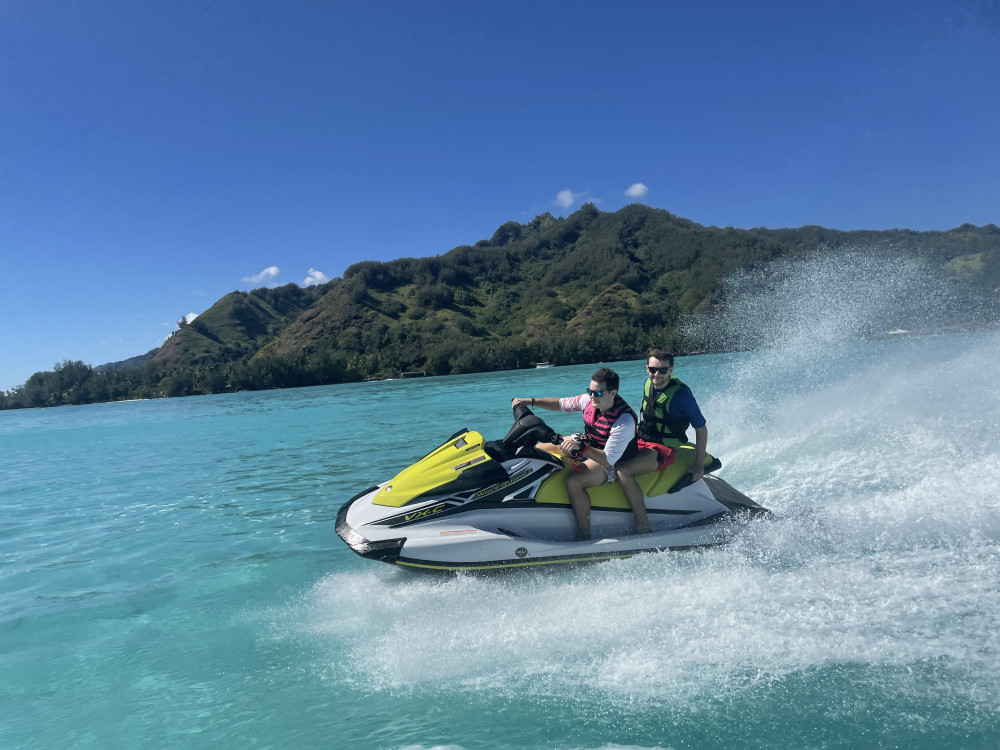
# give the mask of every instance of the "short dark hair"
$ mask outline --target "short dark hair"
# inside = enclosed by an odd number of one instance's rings
[[[601,368],[592,375],[592,380],[599,383],[604,383],[608,390],[619,390],[619,375],[614,371],[608,368]]]
[[[648,365],[648,360],[651,358],[655,358],[661,361],[667,361],[672,368],[674,364],[674,357],[672,354],[660,349],[652,349],[647,356],[646,360]]]

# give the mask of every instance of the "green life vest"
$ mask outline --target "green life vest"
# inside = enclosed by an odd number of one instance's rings
[[[651,380],[647,379],[641,408],[642,420],[639,426],[639,437],[644,440],[659,443],[669,447],[677,448],[688,440],[686,432],[690,424],[689,419],[669,414],[669,407],[673,397],[681,388],[690,390],[685,384],[675,378],[671,378],[666,389],[653,397],[654,391]]]

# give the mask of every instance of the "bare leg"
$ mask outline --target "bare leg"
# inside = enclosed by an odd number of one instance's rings
[[[567,480],[567,490],[577,525],[578,539],[590,539],[591,531],[590,511],[591,503],[585,488],[602,485],[606,480],[606,474],[604,468],[593,461],[587,460],[583,465],[581,470],[572,472]]]
[[[635,533],[640,534],[649,532],[650,528],[644,501],[643,492],[634,477],[656,470],[658,462],[657,452],[647,449],[639,451],[633,458],[620,462],[616,466],[616,472],[623,491],[635,516]]]

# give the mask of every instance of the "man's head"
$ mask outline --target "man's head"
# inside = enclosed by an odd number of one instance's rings
[[[657,390],[661,390],[665,388],[669,382],[672,373],[674,362],[674,358],[672,354],[660,349],[653,349],[649,354],[647,358],[647,372],[654,386]]]
[[[608,368],[601,368],[593,374],[588,392],[595,407],[601,411],[606,411],[613,406],[619,387],[619,377],[616,372]]]

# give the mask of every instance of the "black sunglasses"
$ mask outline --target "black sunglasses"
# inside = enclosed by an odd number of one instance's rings
[[[586,391],[589,396],[593,399],[602,397],[605,391],[600,390],[596,390],[588,388]]]
[[[647,366],[647,369],[650,374],[655,374],[657,373],[662,374],[666,374],[670,371],[671,367],[653,367]]]

